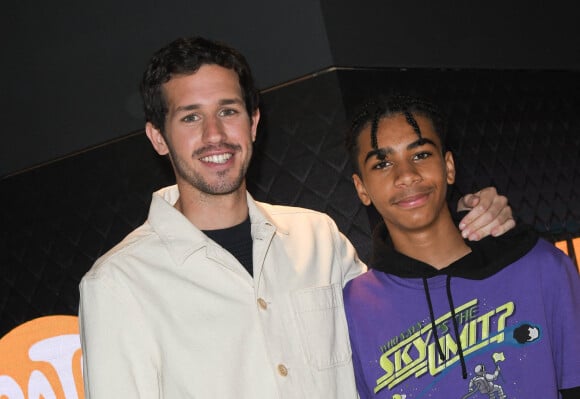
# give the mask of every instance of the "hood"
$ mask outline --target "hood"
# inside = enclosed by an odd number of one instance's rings
[[[429,312],[436,349],[441,360],[445,361],[445,355],[442,349],[437,331],[428,280],[429,276],[446,275],[446,291],[456,343],[457,342],[461,368],[462,378],[467,380],[467,370],[460,338],[453,299],[451,283],[452,278],[457,277],[475,280],[480,280],[493,275],[523,256],[532,249],[539,237],[529,226],[521,225],[499,237],[488,237],[476,242],[466,241],[467,245],[471,248],[471,252],[443,269],[439,270],[430,265],[397,252],[394,248],[385,224],[381,223],[375,229],[373,236],[373,253],[370,264],[370,268],[404,278],[421,278],[423,283],[427,307]]]
[[[488,237],[476,242],[466,240],[466,244],[471,248],[471,253],[451,264],[447,267],[439,270],[430,265],[397,252],[394,248],[386,227],[384,223],[380,223],[373,232],[373,252],[369,264],[370,268],[405,278],[427,278],[438,275],[445,275],[477,280],[486,278],[498,272],[524,255],[532,249],[538,240],[538,234],[527,225],[520,225],[499,237]]]

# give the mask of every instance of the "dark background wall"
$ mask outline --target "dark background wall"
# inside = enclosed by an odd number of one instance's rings
[[[249,173],[249,187],[256,199],[309,207],[329,213],[366,259],[370,248],[369,225],[365,208],[359,204],[350,181],[350,171],[342,146],[342,135],[354,104],[369,93],[399,89],[427,95],[440,103],[453,118],[453,134],[463,165],[459,189],[466,191],[492,184],[509,197],[518,216],[548,237],[565,238],[580,236],[580,33],[576,32],[574,7],[560,2],[511,2],[462,5],[458,3],[368,1],[355,5],[347,1],[241,2],[197,3],[182,1],[116,3],[106,0],[97,4],[17,2],[5,5],[0,22],[3,29],[2,88],[0,104],[4,140],[0,154],[0,335],[34,317],[53,314],[77,314],[79,280],[97,258],[146,218],[151,192],[174,181],[166,161],[156,156],[141,131],[143,125],[137,91],[140,74],[151,52],[177,36],[199,34],[229,42],[247,55],[263,91],[262,116],[254,160]]]
[[[142,129],[142,120],[137,88],[142,69],[151,52],[179,35],[202,35],[228,42],[242,51],[252,65],[261,88],[269,88],[335,66],[489,68],[580,70],[580,39],[574,2],[530,0],[473,2],[392,1],[296,0],[291,2],[243,1],[198,2],[182,0],[152,1],[123,1],[103,0],[93,3],[67,1],[47,2],[25,0],[4,5],[0,18],[3,52],[0,67],[3,76],[0,103],[4,141],[0,149],[0,178],[109,141]]]
[[[353,243],[362,259],[366,261],[370,252],[370,225],[366,209],[357,199],[351,180],[351,171],[343,145],[343,134],[354,105],[363,96],[378,91],[400,91],[427,95],[443,107],[451,118],[449,136],[458,164],[457,190],[466,192],[492,184],[509,198],[520,223],[528,222],[548,239],[561,240],[580,236],[580,112],[580,72],[482,70],[398,69],[331,70],[263,93],[263,112],[253,158],[248,174],[248,189],[257,200],[307,207],[328,213]],[[0,180],[0,335],[35,317],[57,314],[76,315],[78,307],[78,283],[96,259],[146,219],[152,192],[175,181],[167,160],[156,155],[144,134],[137,133],[100,147]]]
[[[576,3],[569,1],[516,0],[475,2],[471,1],[430,1],[420,0],[398,1],[362,1],[354,6],[351,1],[322,1],[321,3],[334,63],[338,65],[369,66],[424,67],[518,69],[580,69],[580,36],[577,26],[578,13]]]
[[[333,64],[318,1],[298,0],[290,2],[246,1],[229,0],[216,2],[179,0],[157,1],[128,1],[102,0],[97,2],[58,1],[54,2],[31,1],[13,2],[3,8],[0,24],[3,28],[3,54],[0,66],[3,78],[0,105],[6,142],[0,149],[0,177],[128,134],[142,128],[143,123],[138,94],[138,84],[145,65],[152,52],[178,36],[201,35],[225,41],[243,52],[255,70],[260,87],[268,87]]]

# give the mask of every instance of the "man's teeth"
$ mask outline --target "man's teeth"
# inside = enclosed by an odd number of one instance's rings
[[[232,157],[232,154],[228,153],[224,153],[224,154],[213,155],[201,158],[201,161],[204,162],[222,164],[226,162]]]

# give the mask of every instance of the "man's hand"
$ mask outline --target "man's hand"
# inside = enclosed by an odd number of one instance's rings
[[[494,187],[488,187],[473,194],[466,195],[459,200],[458,205],[458,211],[471,210],[461,221],[459,225],[463,237],[473,241],[477,241],[489,235],[498,236],[515,227],[515,222],[512,215],[512,211],[505,196],[499,195]]]

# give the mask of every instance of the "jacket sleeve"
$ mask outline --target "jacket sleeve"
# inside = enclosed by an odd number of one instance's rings
[[[367,271],[367,267],[359,258],[355,248],[346,236],[340,232],[334,221],[331,220],[332,226],[335,253],[339,260],[341,266],[343,279],[342,284],[344,287],[348,281]]]
[[[138,316],[140,312],[136,302],[129,294],[129,290],[122,290],[107,277],[90,275],[83,278],[80,285],[80,304],[79,313],[80,335],[83,354],[83,372],[85,395],[87,399],[134,398],[146,399],[159,397],[159,390],[157,372],[154,366],[153,343],[147,330]]]

